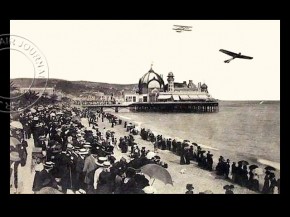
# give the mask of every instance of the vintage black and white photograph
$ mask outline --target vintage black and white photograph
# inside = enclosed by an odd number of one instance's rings
[[[280,194],[280,20],[10,20],[10,33],[0,35],[0,52],[10,52],[10,97],[0,96],[1,112],[10,114],[10,194]]]

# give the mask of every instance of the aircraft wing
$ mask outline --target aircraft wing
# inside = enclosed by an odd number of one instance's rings
[[[223,49],[220,49],[219,51],[231,56],[238,56],[238,54],[233,52],[228,51]]]
[[[192,26],[188,26],[178,25],[173,25],[173,26],[185,28],[192,28]]]
[[[249,59],[253,59],[253,57],[246,56],[242,55],[238,56],[238,58]]]

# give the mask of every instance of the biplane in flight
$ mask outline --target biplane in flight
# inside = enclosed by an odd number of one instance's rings
[[[232,58],[224,61],[226,63],[228,63],[236,58],[247,59],[253,59],[253,57],[242,55],[240,54],[242,53],[238,53],[238,54],[233,52],[222,49],[219,50],[219,51],[226,54],[230,56],[232,56]]]
[[[191,30],[192,26],[188,26],[176,25],[172,25],[174,26],[173,29],[174,30],[177,32],[179,32],[179,33],[183,31],[192,31],[192,28]]]

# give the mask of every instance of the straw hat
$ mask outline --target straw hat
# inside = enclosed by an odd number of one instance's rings
[[[47,161],[46,163],[45,161],[44,168],[54,168],[52,167],[56,164],[50,161]]]
[[[99,158],[95,160],[95,163],[99,166],[104,166],[104,162],[108,160],[107,159],[106,157],[99,157]]]
[[[85,149],[80,149],[79,152],[79,154],[84,155],[89,154],[89,152]]]
[[[16,162],[20,161],[21,160],[19,156],[19,153],[17,152],[11,152],[10,155],[10,160]]]
[[[103,166],[106,167],[110,167],[111,165],[109,161],[105,161],[104,163],[103,161]]]
[[[70,143],[67,144],[67,149],[74,149],[74,146]]]

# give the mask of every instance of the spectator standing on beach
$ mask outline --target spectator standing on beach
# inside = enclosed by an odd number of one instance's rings
[[[236,162],[233,162],[231,166],[232,181],[235,183],[236,183],[236,173],[237,171]]]
[[[277,185],[277,180],[276,182],[275,174],[274,173],[270,173],[269,182],[270,180],[269,193],[270,194],[274,194],[274,190]]]
[[[230,161],[228,158],[225,164],[225,178],[228,179],[230,178],[227,176],[229,176],[230,168]]]
[[[185,194],[194,194],[193,190],[194,188],[192,184],[187,184],[186,186],[187,192],[186,190]]]
[[[248,174],[247,165],[244,165],[241,172],[242,172],[241,175],[241,186],[246,187],[248,186]]]
[[[237,184],[242,185],[242,174],[243,170],[242,167],[242,163],[240,162],[238,162],[238,168],[237,166],[236,171],[235,180]]]
[[[213,160],[212,156],[214,155],[210,154],[210,151],[207,155],[207,169],[210,171],[212,171],[213,164]]]
[[[180,165],[182,165],[186,164],[186,160],[185,156],[186,152],[185,154],[186,150],[184,146],[181,148],[180,159]]]
[[[157,153],[158,153],[158,141],[156,140],[154,141],[153,142],[154,148],[154,152]]]
[[[167,148],[170,152],[171,150],[172,142],[170,137],[169,140],[168,138],[166,144],[167,142]]]
[[[173,139],[172,144],[172,150],[175,154],[177,149],[177,144],[175,139]]]
[[[194,154],[193,145],[191,145],[188,151],[189,151],[189,156],[190,160],[194,160]]]
[[[190,152],[190,148],[188,147],[183,148],[185,149],[185,162],[186,164],[190,164],[190,159],[191,155]]]
[[[259,192],[259,178],[257,174],[254,174],[253,179],[251,185],[251,190],[258,192]]]

